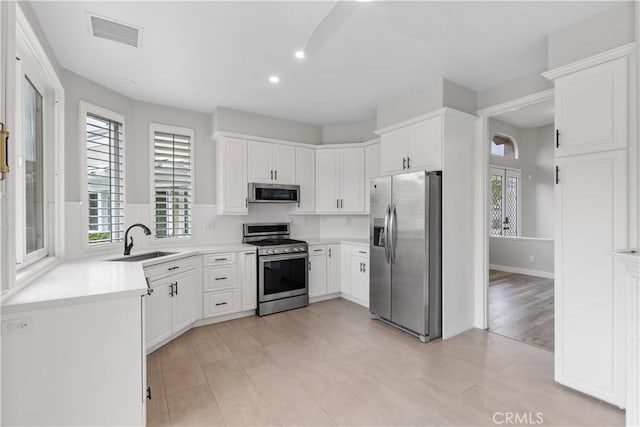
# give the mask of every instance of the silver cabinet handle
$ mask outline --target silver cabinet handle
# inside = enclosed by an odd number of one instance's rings
[[[362,266],[362,272],[365,273],[366,271],[366,263],[363,263]]]
[[[321,249],[315,249],[312,251],[317,252],[319,252],[323,250]]]
[[[339,208],[339,199],[336,199],[336,208]]]
[[[177,282],[170,284],[170,296],[172,297],[176,295],[177,295]],[[175,289],[174,287],[175,285]]]
[[[270,173],[270,179],[273,180],[273,170],[271,170]]]
[[[217,281],[222,280],[226,280],[229,278],[225,277],[218,277],[214,279]]]
[[[279,171],[275,170],[274,172],[275,178],[275,180],[279,179],[277,177],[277,172]]]
[[[343,208],[343,199],[340,199],[340,208]]]
[[[226,261],[229,259],[225,258],[216,258],[213,260],[217,262],[220,261]]]
[[[328,250],[328,255],[330,259],[332,256],[332,250],[330,247]]]
[[[222,303],[217,303],[214,305],[219,306],[225,305],[228,303],[226,302],[220,302]]]
[[[359,271],[362,272],[362,265],[363,265],[361,261],[359,264]]]
[[[175,285],[175,295],[178,295],[178,283],[176,280]]]
[[[248,199],[249,198],[245,197],[245,208],[248,208]]]
[[[402,160],[402,169],[405,170],[406,168],[406,158],[403,157]]]
[[[410,157],[407,157],[407,169],[411,168],[410,167]]]
[[[169,267],[168,270],[168,271],[172,271],[177,269],[180,267],[178,266],[171,266],[173,267]]]
[[[358,252],[362,254],[367,254],[367,252],[365,251],[359,250]]]

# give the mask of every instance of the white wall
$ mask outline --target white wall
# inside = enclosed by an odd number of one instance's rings
[[[224,107],[217,107],[212,114],[211,122],[213,127],[213,131],[221,131],[239,133],[277,139],[315,144],[321,143],[322,139],[322,128],[318,126],[302,123],[254,113],[242,111]]]
[[[322,129],[322,144],[344,143],[369,141],[378,137],[378,135],[374,132],[377,128],[376,117],[371,118],[354,124],[333,125],[323,126]]]
[[[538,72],[531,73],[486,89],[482,90],[477,93],[477,107],[480,109],[499,104],[532,94],[553,88],[553,83],[541,76],[540,73],[547,70],[545,69]]]
[[[546,239],[516,238],[491,237],[489,242],[490,252],[489,262],[490,268],[522,274],[536,275],[544,277],[553,277],[554,271],[554,241]],[[533,256],[533,261],[529,258]]]
[[[377,108],[377,129],[386,127],[438,109],[442,107],[443,78],[435,78],[425,82],[423,87],[411,91],[382,103]]]
[[[554,238],[554,218],[553,209],[554,199],[553,192],[554,166],[553,151],[553,124],[537,128],[530,128],[522,129],[494,118],[490,118],[490,134],[502,133],[513,137],[518,145],[519,151],[519,159],[514,159],[491,155],[490,165],[509,167],[520,169],[522,174],[522,191],[521,206],[522,210],[521,225],[521,236],[531,237]]]
[[[552,69],[634,41],[635,37],[635,2],[631,1],[612,2],[613,7],[609,9],[559,30],[549,35],[548,40],[548,68]]]

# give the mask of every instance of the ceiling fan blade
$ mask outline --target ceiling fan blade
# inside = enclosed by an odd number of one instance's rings
[[[390,2],[383,1],[372,3],[383,9],[390,23],[399,31],[409,37],[420,42],[433,42],[441,40],[445,38],[446,34],[442,26],[421,7],[416,2],[410,1],[404,1]]]
[[[360,4],[354,1],[336,1],[331,9],[315,29],[311,35],[304,49],[305,57],[311,57],[315,55],[334,37],[345,22],[349,18],[351,14]]]

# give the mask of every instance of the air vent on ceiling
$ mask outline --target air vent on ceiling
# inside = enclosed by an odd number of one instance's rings
[[[94,15],[89,15],[92,35],[96,37],[103,38],[135,47],[139,46],[140,29],[127,25],[122,24],[105,18]]]

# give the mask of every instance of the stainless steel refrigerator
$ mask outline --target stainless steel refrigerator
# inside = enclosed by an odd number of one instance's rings
[[[441,336],[442,322],[441,226],[442,220],[441,203],[442,176],[440,171],[434,172],[417,172],[372,178],[370,189],[370,311],[379,318],[417,336],[424,342]]]

